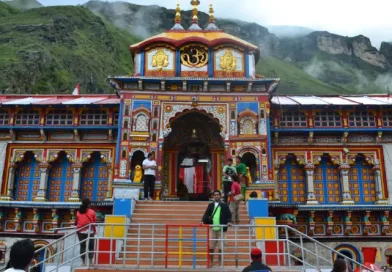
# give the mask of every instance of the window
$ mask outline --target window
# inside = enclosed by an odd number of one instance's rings
[[[143,132],[147,132],[149,131],[148,126],[148,119],[146,115],[142,114],[141,114],[136,117],[136,122],[135,131]]]
[[[392,112],[385,112],[382,117],[383,125],[385,127],[392,127]]]
[[[48,112],[46,119],[46,125],[73,125],[73,114],[71,110],[53,110]]]
[[[105,111],[101,110],[89,110],[85,112],[84,111],[81,115],[81,118],[80,125],[107,125],[108,123],[108,115]]]
[[[373,167],[367,163],[365,159],[361,156],[357,156],[355,162],[355,164],[351,167],[348,178],[349,180],[349,187],[351,195],[353,199],[356,204],[373,204],[376,200],[376,186],[374,173],[372,169]]]
[[[243,124],[243,130],[245,135],[250,135],[254,134],[253,131],[253,124],[251,120],[245,120]]]
[[[24,110],[18,113],[17,112],[15,123],[17,125],[39,125],[40,117],[40,115],[38,111],[34,110]]]
[[[113,121],[114,126],[118,126],[119,120],[119,112],[114,112],[114,123]]]
[[[8,112],[4,110],[0,110],[0,125],[8,125],[9,123],[9,114]]]
[[[340,127],[342,126],[342,122],[341,117],[337,112],[317,112],[315,117],[314,118],[315,127]]]
[[[289,204],[300,203],[306,203],[306,188],[305,184],[306,182],[306,178],[303,166],[299,165],[298,164],[293,156],[289,156],[286,161],[285,164],[280,167],[278,175],[278,181],[280,200],[285,203]]]
[[[307,125],[307,120],[305,114],[301,112],[285,112],[281,117],[280,122],[280,126],[283,127],[306,127]]]
[[[349,126],[352,127],[372,127],[376,126],[375,118],[373,114],[369,112],[354,112],[350,114],[349,119]]]
[[[314,175],[314,191],[316,198],[320,204],[335,203],[340,203],[341,199],[340,198],[341,194],[340,183],[340,178],[339,173],[338,166],[331,163],[328,157],[324,156],[323,157],[319,165],[315,168]]]

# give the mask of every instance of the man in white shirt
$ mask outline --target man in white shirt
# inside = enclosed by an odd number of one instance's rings
[[[8,269],[4,272],[28,272],[29,268],[34,257],[35,251],[35,249],[33,241],[29,239],[23,239],[25,240],[20,240],[14,243],[11,248],[10,253],[10,258],[9,263],[7,266]]]
[[[155,153],[151,152],[148,154],[148,158],[144,160],[142,164],[144,171],[144,199],[147,200],[151,200],[155,197],[154,196],[155,178],[157,166],[155,159]]]

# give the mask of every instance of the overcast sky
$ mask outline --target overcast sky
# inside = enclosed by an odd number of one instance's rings
[[[331,0],[327,1],[309,0],[213,0],[216,16],[226,18],[232,18],[256,22],[264,26],[275,25],[291,25],[307,27],[316,30],[326,30],[333,33],[348,36],[354,36],[362,34],[370,38],[374,46],[379,47],[381,41],[392,41],[392,0]],[[178,0],[124,0],[122,1],[143,5],[151,5],[156,4],[170,8],[174,8]],[[86,0],[37,0],[44,5],[75,5],[87,2]],[[206,12],[208,11],[208,6],[211,0],[200,0],[201,4],[200,9]],[[190,0],[179,0],[182,9],[191,9]]]

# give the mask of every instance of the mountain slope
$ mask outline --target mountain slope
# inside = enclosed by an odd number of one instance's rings
[[[70,91],[78,81],[82,83],[82,91],[93,92],[101,92],[108,90],[108,85],[105,81],[108,75],[123,74],[130,74],[132,67],[132,63],[128,48],[130,44],[137,42],[137,39],[125,31],[119,30],[112,25],[83,7],[76,7],[48,7],[34,9],[0,18],[0,29],[2,34],[0,38],[0,91],[10,93],[56,93]]]
[[[262,69],[257,71],[266,76],[273,76],[267,71],[274,71],[276,76],[282,77],[282,82],[293,82],[288,85],[283,84],[279,89],[283,93],[309,93],[310,89],[317,93],[340,93],[385,93],[388,85],[392,90],[392,80],[390,76],[392,68],[392,46],[388,43],[383,43],[379,51],[372,46],[369,39],[361,35],[350,38],[319,31],[310,33],[310,29],[291,27],[272,27],[272,31],[277,31],[279,38],[260,25],[237,20],[223,19],[217,19],[217,25],[226,32],[258,45],[261,51],[261,56],[268,60],[266,64],[271,65],[269,70]],[[90,1],[84,5],[97,14],[104,17],[116,25],[142,37],[146,38],[169,29],[173,26],[174,10],[156,6],[143,6],[122,2],[112,2]],[[191,11],[182,11],[182,24],[184,28],[188,28],[191,21]],[[208,15],[200,11],[199,16],[199,23],[202,27],[208,24]],[[300,32],[299,35],[289,35],[289,31]],[[315,84],[316,88],[308,88],[310,83]],[[258,67],[267,68],[262,62]],[[282,60],[276,63],[270,60]]]
[[[8,5],[21,10],[27,10],[29,9],[42,7],[42,4],[35,0],[12,0],[10,1],[8,0],[4,2],[8,4]]]

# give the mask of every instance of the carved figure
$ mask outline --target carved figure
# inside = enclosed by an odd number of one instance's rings
[[[369,216],[367,213],[363,218],[363,222],[370,222],[369,217]]]
[[[99,211],[95,211],[97,217],[97,221],[98,220],[102,221],[105,220],[105,214]]]
[[[249,185],[251,182],[252,184],[252,180],[249,167],[246,167],[247,171],[247,176]]]
[[[135,182],[140,183],[142,180],[143,175],[142,168],[140,165],[136,165],[135,168],[133,182]]]
[[[36,214],[35,212],[33,219],[36,220],[41,220],[41,214],[37,212]]]
[[[344,221],[347,222],[351,222],[351,216],[346,215],[344,218]]]
[[[59,220],[59,216],[56,212],[52,212],[52,220],[54,221],[58,221]]]
[[[236,58],[233,54],[232,50],[225,50],[225,54],[224,55],[220,57],[220,68],[224,70],[225,71],[233,71],[235,70],[237,66],[237,62]]]
[[[19,210],[16,214],[15,219],[19,220],[23,218],[23,213],[20,211]]]
[[[296,224],[297,222],[296,216],[292,214],[288,214],[288,213],[286,214],[282,214],[278,216],[278,220],[290,220],[294,223]]]
[[[380,221],[384,223],[387,222],[389,222],[388,217],[386,215],[382,215],[380,218]]]
[[[168,66],[169,64],[169,56],[165,54],[163,49],[159,49],[156,54],[152,57],[152,63],[151,65],[158,68],[158,70],[162,70],[163,68]]]

